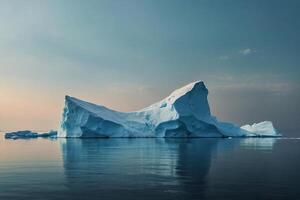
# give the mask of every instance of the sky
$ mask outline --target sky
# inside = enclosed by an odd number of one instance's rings
[[[300,1],[296,0],[283,1],[279,0],[228,0],[224,1],[216,0],[116,0],[112,1],[100,0],[26,0],[0,0],[0,130],[40,130],[57,129],[63,108],[65,95],[69,95],[122,111],[130,111],[139,109],[163,98],[173,90],[196,80],[203,80],[210,91],[209,98],[212,113],[222,120],[232,122],[240,125],[267,120],[273,121],[276,128],[283,130],[299,130],[300,74],[300,11]]]

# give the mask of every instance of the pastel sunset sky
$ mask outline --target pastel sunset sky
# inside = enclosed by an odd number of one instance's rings
[[[283,1],[279,0],[244,0],[143,0],[91,0],[87,1],[69,0],[0,0],[0,130],[20,130],[24,129],[37,130],[57,129],[66,94],[122,111],[136,110],[157,101],[166,96],[173,90],[195,80],[203,80],[210,91],[209,98],[212,113],[222,120],[233,122],[240,125],[270,119],[278,129],[287,130],[299,128],[300,98],[300,1],[296,0]]]

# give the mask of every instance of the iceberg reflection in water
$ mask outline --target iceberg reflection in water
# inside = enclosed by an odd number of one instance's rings
[[[180,197],[185,198],[201,198],[205,196],[207,181],[206,177],[209,172],[212,158],[217,156],[217,152],[222,152],[232,149],[241,142],[237,139],[232,140],[220,139],[168,139],[159,138],[155,139],[106,139],[102,140],[88,139],[70,139],[62,140],[62,146],[65,175],[67,181],[66,185],[72,193],[71,195],[80,199],[84,198],[88,199],[91,195],[95,197],[112,199],[115,197],[124,197],[132,199],[155,199],[172,199]]]
[[[270,150],[270,151],[272,150],[274,145],[277,140],[278,139],[272,138],[247,138],[243,140],[242,139],[241,146],[242,146],[246,148],[253,149]]]
[[[134,200],[149,199],[163,200],[168,199],[197,199],[264,200],[299,199],[300,194],[298,182],[300,178],[299,170],[300,166],[300,139],[256,138],[226,139],[216,138],[170,139],[159,138],[83,139],[57,139],[51,140],[39,138],[32,140],[6,140],[2,137],[0,141],[0,199],[13,200],[47,199],[51,200],[78,199],[99,199],[103,200],[126,199]]]

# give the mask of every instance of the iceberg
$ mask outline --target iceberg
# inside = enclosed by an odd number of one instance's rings
[[[246,131],[254,134],[258,136],[262,136],[266,137],[270,136],[272,137],[278,135],[276,131],[276,129],[274,129],[272,122],[268,121],[263,121],[265,122],[255,123],[252,125],[245,125],[240,128]]]
[[[240,127],[230,123],[219,122],[216,117],[212,116],[207,98],[208,90],[203,81],[196,81],[174,91],[166,98],[143,109],[132,112],[120,112],[98,105],[91,103],[69,96],[65,96],[65,103],[58,133],[58,137],[153,137],[258,137],[271,136],[276,137],[281,135],[274,129],[272,122],[264,122],[252,125],[247,125]]]
[[[5,139],[26,139],[42,137],[43,138],[55,138],[57,135],[57,131],[50,130],[49,132],[43,133],[39,133],[33,132],[29,130],[23,130],[25,131],[20,131],[5,133]]]
[[[23,130],[25,131],[19,131],[6,133],[5,136],[6,139],[19,139],[24,138],[22,139],[27,138],[36,138],[38,137],[38,133],[33,132],[28,130]]]
[[[38,137],[47,138],[56,138],[57,136],[57,131],[51,130],[48,132],[44,133],[40,133],[39,132]]]

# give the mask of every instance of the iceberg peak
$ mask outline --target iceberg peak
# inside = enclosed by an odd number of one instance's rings
[[[183,96],[189,92],[197,90],[204,90],[208,91],[203,81],[197,81],[190,83],[172,92],[167,98],[173,99],[177,99],[181,97],[182,96]]]

